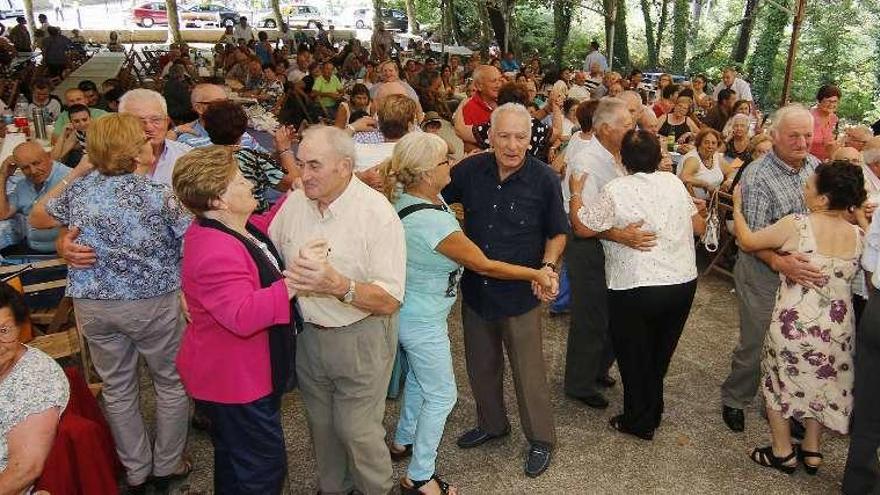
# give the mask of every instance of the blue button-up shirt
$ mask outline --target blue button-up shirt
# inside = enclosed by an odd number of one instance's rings
[[[178,136],[177,141],[188,145],[193,148],[204,147],[212,144],[209,135],[199,120],[197,120],[189,124],[196,134],[192,134],[185,132],[181,132]],[[245,132],[242,136],[240,144],[241,148],[247,148],[266,153],[270,152],[258,143],[249,133]]]
[[[51,171],[45,182],[38,189],[33,182],[25,178],[18,182],[9,197],[9,204],[15,207],[17,212],[27,217],[30,213],[35,203],[47,192],[53,188],[69,174],[71,169],[58,162],[53,162]],[[42,229],[34,229],[28,222],[26,233],[28,247],[34,250],[47,253],[55,251],[55,240],[58,234],[58,228]]]
[[[104,300],[132,300],[156,297],[180,288],[180,263],[182,238],[192,218],[177,200],[168,186],[153,182],[146,177],[134,174],[111,176],[93,172],[69,185],[58,197],[47,201],[47,212],[63,224],[81,229],[77,242],[95,249],[96,263],[88,268],[68,270],[67,296],[77,298]]]
[[[482,153],[465,159],[453,168],[451,182],[442,192],[447,203],[462,203],[465,213],[465,234],[491,259],[536,268],[541,266],[546,240],[569,232],[569,226],[563,207],[559,179],[548,166],[534,157],[528,155],[522,167],[501,182],[494,154]],[[489,320],[520,315],[536,307],[540,301],[532,294],[530,282],[501,280],[483,276],[466,269],[461,284],[464,302],[485,319]]]

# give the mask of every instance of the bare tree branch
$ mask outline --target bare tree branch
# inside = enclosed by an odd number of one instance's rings
[[[711,41],[705,50],[696,54],[688,60],[687,66],[690,66],[694,61],[707,56],[713,52],[718,44],[721,42],[731,29],[740,25],[749,18],[745,17],[736,21],[728,22],[715,37]]]

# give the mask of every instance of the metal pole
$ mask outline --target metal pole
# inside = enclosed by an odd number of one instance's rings
[[[804,17],[806,0],[798,0],[797,8],[793,23],[791,40],[786,65],[780,105],[783,106],[787,104],[790,96],[790,89],[794,62],[797,49],[800,28]]]
[[[608,47],[608,71],[612,70],[614,61],[614,48],[616,32],[617,0],[611,0],[611,10],[610,14],[611,20],[611,24],[609,32]]]

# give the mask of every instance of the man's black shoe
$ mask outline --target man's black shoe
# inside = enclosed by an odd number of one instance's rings
[[[504,437],[509,435],[510,431],[509,427],[503,432],[499,434],[491,434],[483,430],[479,426],[466,432],[459,437],[457,441],[458,447],[465,449],[479,446],[491,440]]]
[[[605,388],[610,388],[615,386],[617,382],[614,378],[606,374],[596,379],[596,383]]]
[[[549,467],[551,459],[551,448],[539,442],[531,442],[526,458],[524,468],[525,474],[529,477],[533,478],[539,476]]]
[[[729,429],[735,432],[740,432],[744,431],[744,426],[745,420],[743,410],[727,406],[723,406],[722,417]]]
[[[594,394],[596,395],[583,396],[583,397],[571,395],[567,396],[583,403],[592,408],[597,409],[606,409],[609,405],[608,400],[601,394]]]
[[[793,437],[802,441],[806,432],[804,425],[799,421],[792,417],[793,418],[789,418],[790,434]]]

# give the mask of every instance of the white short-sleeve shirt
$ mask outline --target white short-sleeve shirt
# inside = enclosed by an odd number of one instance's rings
[[[692,216],[697,213],[697,209],[682,182],[672,173],[659,171],[650,174],[638,173],[612,180],[603,189],[598,199],[578,210],[578,218],[591,230],[601,232],[613,227],[624,228],[633,222],[644,221],[643,229],[655,233],[657,237],[657,245],[649,251],[642,251],[608,240],[601,240],[605,253],[606,281],[610,290],[625,290],[638,287],[672,285],[685,283],[697,278],[694,238],[692,227]]]

